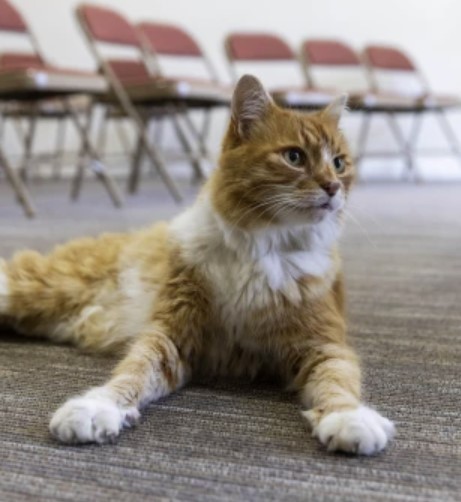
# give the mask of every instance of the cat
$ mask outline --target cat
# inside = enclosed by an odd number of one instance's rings
[[[62,443],[103,443],[113,440],[123,429],[136,423],[144,406],[182,387],[196,374],[256,377],[263,374],[278,374],[291,389],[299,392],[304,417],[316,438],[329,450],[369,455],[383,450],[394,434],[394,424],[361,402],[361,375],[357,356],[347,343],[344,307],[344,289],[337,243],[344,217],[344,206],[355,174],[351,156],[338,124],[346,103],[345,95],[336,99],[327,108],[310,114],[278,108],[257,78],[246,74],[237,82],[232,101],[230,123],[222,145],[221,162],[205,184],[194,205],[167,224],[162,222],[142,231],[80,239],[58,247],[48,257],[32,251],[19,252],[8,262],[0,260],[0,313],[3,321],[13,326],[19,334],[45,336],[57,342],[68,342],[99,353],[125,353],[108,382],[66,402],[56,411],[50,422],[50,433]]]

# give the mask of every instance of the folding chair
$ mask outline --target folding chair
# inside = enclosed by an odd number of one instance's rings
[[[415,153],[442,155],[448,153],[446,150],[435,149],[415,150],[421,128],[423,116],[428,113],[433,113],[437,119],[441,129],[450,147],[450,152],[461,162],[461,149],[460,144],[446,116],[446,112],[461,107],[461,99],[456,96],[434,94],[431,89],[425,76],[406,53],[395,47],[380,45],[367,45],[363,52],[363,59],[368,69],[371,86],[376,93],[386,93],[392,96],[398,96],[404,99],[412,99],[414,103],[414,122],[407,142],[396,120],[393,121],[396,135],[400,136],[401,143],[405,145],[408,156],[413,157]],[[406,96],[402,92],[403,85],[396,85],[403,76],[410,85],[410,78],[414,86],[404,85],[411,88],[411,94]],[[408,166],[410,172],[416,170],[412,161]]]
[[[204,176],[197,158],[193,156],[191,148],[176,117],[185,107],[203,103],[204,89],[192,95],[192,86],[181,86],[181,82],[158,75],[146,64],[144,50],[140,35],[134,26],[119,13],[110,9],[84,4],[77,7],[77,17],[86,36],[88,43],[101,71],[108,80],[111,91],[107,98],[107,104],[117,107],[125,116],[131,119],[137,134],[137,146],[133,158],[128,187],[131,192],[135,192],[138,185],[140,172],[140,158],[145,153],[163,180],[175,200],[180,201],[182,197],[176,185],[167,171],[165,163],[153,138],[149,138],[148,130],[152,120],[167,117],[172,119],[180,142],[198,177]],[[134,58],[117,59],[104,57],[102,43],[129,49],[134,53]]]
[[[241,74],[241,67],[243,63],[255,62],[273,65],[278,62],[287,63],[299,72],[299,76],[303,82],[304,78],[300,70],[298,58],[287,43],[277,35],[264,33],[230,33],[225,40],[225,49],[232,78],[235,82]],[[278,104],[285,107],[304,109],[318,109],[328,105],[335,96],[334,90],[317,88],[310,85],[301,84],[297,86],[290,86],[270,89],[271,95]]]
[[[73,101],[74,96],[85,95],[91,97],[104,93],[108,86],[101,76],[92,73],[60,68],[48,63],[41,52],[37,40],[27,26],[19,12],[6,0],[0,0],[0,30],[18,33],[28,38],[32,46],[31,53],[11,53],[3,54],[3,62],[0,68],[0,112],[9,107],[20,107],[22,116],[27,117],[30,122],[25,145],[25,160],[30,161],[31,147],[37,119],[41,117],[55,117],[56,109],[51,114],[48,106],[50,102],[59,103],[59,114],[63,114],[71,119],[80,137],[82,145],[80,164],[91,169],[103,183],[115,205],[120,206],[122,202],[119,190],[103,164],[99,160],[97,153],[89,138],[87,124],[83,124],[79,115],[81,110],[76,108]],[[30,216],[34,211],[26,190],[15,172],[9,164],[4,153],[1,151],[0,162],[17,193],[18,198],[22,203],[26,212]],[[82,163],[87,157],[92,160],[88,163]],[[10,109],[3,118],[7,120]]]
[[[151,22],[141,22],[137,26],[147,57],[147,62],[152,64],[152,69],[155,74],[165,76],[170,82],[172,95],[183,100],[183,116],[190,131],[198,143],[200,151],[203,157],[209,158],[206,140],[210,129],[211,111],[218,107],[229,107],[232,94],[231,88],[220,83],[218,75],[214,66],[191,35],[181,28],[171,24]],[[198,108],[204,110],[204,118],[202,126],[199,130],[192,120],[188,112]],[[166,68],[165,59],[174,62],[175,68],[180,70],[174,74]],[[193,62],[197,74],[186,76],[192,69],[188,63]]]
[[[19,168],[20,175],[23,180],[27,179],[32,162],[36,159],[53,163],[53,173],[56,178],[60,172],[64,158],[64,149],[67,113],[59,100],[50,100],[33,106],[27,103],[10,103],[3,107],[3,116],[11,120],[19,141],[23,147],[21,162]],[[38,119],[54,119],[57,124],[56,144],[54,152],[34,156],[32,150]],[[41,62],[36,56],[26,53],[1,52],[0,57],[0,71],[32,67],[41,68]],[[23,127],[23,118],[27,121],[26,128]],[[83,103],[80,101],[84,108],[88,107],[88,103]],[[0,132],[0,141],[2,141],[2,136]]]
[[[419,110],[419,106],[414,97],[382,92],[375,87],[371,88],[366,68],[355,50],[342,41],[330,39],[310,39],[303,42],[301,48],[301,57],[307,81],[312,85],[320,85],[320,78],[326,79],[327,75],[320,70],[327,70],[328,76],[335,79],[336,85],[349,94],[349,104],[352,111],[362,112],[362,119],[359,133],[356,157],[357,168],[365,157],[398,156],[404,158],[409,171],[413,166],[412,156],[395,118],[396,113],[414,113]],[[395,153],[389,151],[371,152],[365,151],[370,129],[372,117],[378,114],[384,115],[399,150]]]

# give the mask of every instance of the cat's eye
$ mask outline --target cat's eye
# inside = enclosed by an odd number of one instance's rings
[[[283,157],[288,164],[295,167],[299,167],[305,164],[306,157],[304,151],[299,148],[289,148],[283,152]]]
[[[336,156],[333,160],[333,164],[336,172],[340,174],[344,172],[345,168],[345,162],[343,158],[338,156]]]

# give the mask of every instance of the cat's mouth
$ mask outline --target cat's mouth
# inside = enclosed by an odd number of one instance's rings
[[[320,221],[329,214],[334,214],[342,208],[343,204],[342,198],[337,196],[335,197],[331,197],[327,199],[322,197],[317,200],[303,201],[305,203],[297,204],[292,208],[299,216],[316,221]]]
[[[317,209],[324,211],[328,211],[335,212],[341,209],[344,205],[344,198],[339,194],[336,195],[336,196],[328,198],[327,200],[324,199],[320,201],[319,202],[316,206]]]
[[[335,200],[331,198],[331,199],[322,201],[316,204],[312,205],[310,209],[315,211],[318,212],[331,212],[335,211],[339,208],[340,204],[337,203],[340,201],[335,201]]]

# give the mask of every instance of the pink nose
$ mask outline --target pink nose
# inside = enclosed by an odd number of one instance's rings
[[[321,186],[324,191],[331,197],[333,197],[338,191],[340,187],[340,182],[336,181],[332,182],[330,182],[322,184]]]

